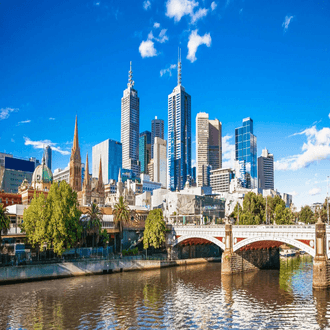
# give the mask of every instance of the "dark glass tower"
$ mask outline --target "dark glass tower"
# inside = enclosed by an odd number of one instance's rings
[[[150,162],[151,158],[151,132],[147,131],[143,131],[145,132],[140,133],[139,142],[139,157],[141,173],[143,173],[148,174],[148,163]]]
[[[155,119],[152,120],[151,124],[152,128],[151,133],[151,158],[154,158],[153,150],[155,137],[160,137],[158,138],[164,139],[164,120],[156,118],[158,117],[156,115]]]
[[[243,126],[235,129],[235,160],[241,161],[245,161],[246,173],[245,188],[251,189],[258,188],[257,171],[257,139],[253,132],[253,120],[249,117],[244,119],[243,120]]]

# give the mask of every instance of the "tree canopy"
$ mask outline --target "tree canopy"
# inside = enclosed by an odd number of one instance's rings
[[[302,207],[300,212],[299,215],[299,220],[307,224],[308,223],[315,223],[315,219],[314,214],[310,207],[307,205],[303,207]]]
[[[6,209],[1,203],[0,206],[0,245],[1,243],[1,231],[4,229],[9,229],[10,223],[10,221],[7,210]]]
[[[41,246],[45,243],[48,247],[53,247],[55,253],[60,255],[67,249],[74,247],[81,235],[82,228],[79,223],[81,213],[78,208],[77,194],[64,180],[60,184],[56,183],[52,184],[47,197],[41,192],[37,197],[35,193],[30,205],[24,212],[22,228],[26,233],[28,241],[34,246]]]
[[[150,246],[152,246],[157,249],[158,248],[165,242],[166,225],[164,220],[163,217],[163,213],[161,209],[155,209],[151,211],[150,211],[148,216],[146,220],[143,240],[143,244],[145,249],[146,249]]]

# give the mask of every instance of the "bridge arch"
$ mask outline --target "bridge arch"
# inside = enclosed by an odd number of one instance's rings
[[[223,242],[212,236],[206,235],[198,235],[194,234],[196,235],[183,235],[178,238],[173,245],[173,247],[182,242],[188,239],[193,238],[199,238],[204,239],[213,243],[218,246],[224,251],[225,249],[225,245]]]
[[[267,236],[265,237],[257,237],[247,238],[239,242],[234,245],[233,250],[234,252],[247,245],[253,243],[261,241],[276,241],[285,243],[296,247],[306,252],[312,256],[313,257],[315,257],[315,249],[295,239],[285,237],[271,236]]]

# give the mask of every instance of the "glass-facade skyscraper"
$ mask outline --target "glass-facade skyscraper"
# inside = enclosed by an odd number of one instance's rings
[[[122,167],[125,169],[132,170],[135,175],[139,176],[140,172],[139,159],[139,101],[138,92],[133,88],[134,84],[132,77],[132,68],[130,65],[129,77],[129,81],[127,85],[127,89],[124,90],[123,96],[121,100],[121,132],[122,154]]]
[[[167,185],[169,190],[182,190],[188,178],[190,180],[191,170],[191,96],[186,92],[184,87],[181,84],[181,59],[178,62],[178,84],[173,91],[168,97],[168,169],[167,167],[168,175]]]
[[[48,145],[47,145],[44,151],[44,153],[45,163],[50,170],[52,170],[52,150],[50,146]]]
[[[143,173],[148,174],[148,163],[150,162],[151,158],[151,132],[149,131],[145,131],[141,133],[140,132],[139,145],[139,154],[140,168],[140,172]]]
[[[253,132],[253,120],[249,117],[244,119],[242,127],[236,128],[235,131],[235,160],[241,161],[245,161],[246,177],[245,184],[245,188],[251,189],[258,188],[257,171],[257,139]]]

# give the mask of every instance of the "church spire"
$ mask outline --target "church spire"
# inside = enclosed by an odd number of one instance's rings
[[[102,169],[102,165],[101,156],[100,158],[99,173],[98,179],[100,183],[100,180],[103,184]]]
[[[121,169],[119,169],[118,182],[122,182],[121,173]]]
[[[74,136],[73,145],[73,149],[76,150],[79,148],[78,135],[78,130],[77,117],[76,115],[75,125]]]
[[[89,173],[89,169],[88,156],[88,152],[86,155],[86,162],[85,171],[84,182],[83,184],[85,188],[89,186],[89,180],[90,182]]]

